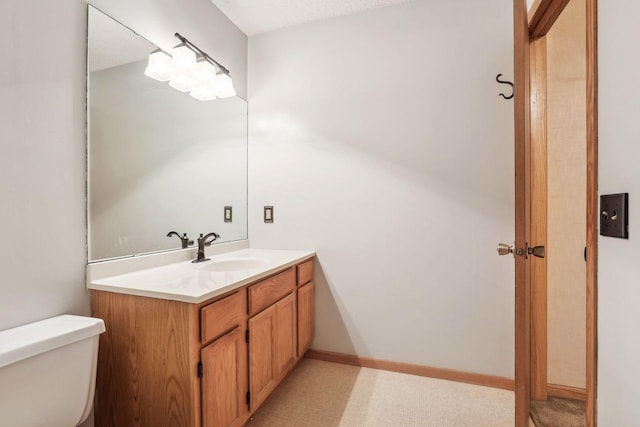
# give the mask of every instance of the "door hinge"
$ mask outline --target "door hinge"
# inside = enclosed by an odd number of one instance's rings
[[[203,376],[203,366],[202,362],[199,362],[197,366],[197,374],[198,378],[202,378]]]
[[[246,396],[246,404],[249,405],[250,405],[251,400],[250,397],[250,393],[251,392],[247,391]]]
[[[249,336],[250,334],[248,328],[245,333],[245,340],[248,344],[249,340]]]

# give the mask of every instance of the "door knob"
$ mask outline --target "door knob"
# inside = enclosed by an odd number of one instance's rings
[[[533,247],[529,247],[527,248],[527,252],[529,255],[533,255],[540,258],[545,258],[545,247],[543,246],[537,246]]]
[[[513,246],[510,246],[506,244],[500,243],[498,245],[497,251],[500,256],[505,255],[512,254],[513,252]]]

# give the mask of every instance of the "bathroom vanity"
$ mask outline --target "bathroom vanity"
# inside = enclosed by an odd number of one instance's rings
[[[215,256],[208,263],[192,264],[188,261],[117,276],[90,280],[93,316],[104,319],[107,331],[100,339],[96,389],[95,426],[176,426],[195,427],[242,426],[303,356],[313,337],[314,284],[312,280],[314,252],[292,251],[263,251],[248,250]]]

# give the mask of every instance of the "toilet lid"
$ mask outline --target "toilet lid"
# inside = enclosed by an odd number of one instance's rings
[[[0,331],[0,368],[57,348],[98,335],[106,331],[103,319],[71,315],[61,315],[10,329]]]

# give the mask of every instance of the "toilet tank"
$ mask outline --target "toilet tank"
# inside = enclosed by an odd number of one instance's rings
[[[105,331],[104,322],[100,319],[70,315],[62,315],[0,332],[0,425],[15,427],[70,427],[78,425],[86,419],[91,410],[94,398],[99,335]]]

